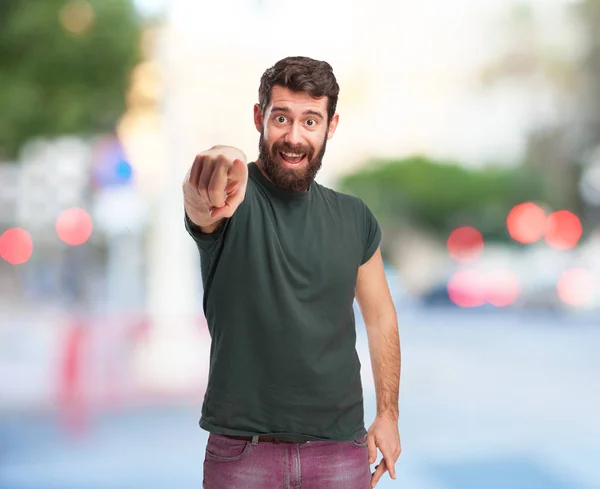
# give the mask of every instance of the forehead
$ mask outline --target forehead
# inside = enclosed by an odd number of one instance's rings
[[[327,112],[327,97],[315,98],[311,97],[307,92],[295,92],[281,86],[276,85],[272,88],[270,104],[267,108],[269,112],[273,106],[281,107],[285,107],[295,112],[303,112],[307,110],[313,110],[321,112],[325,115]]]

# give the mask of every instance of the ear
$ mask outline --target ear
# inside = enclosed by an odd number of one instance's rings
[[[262,112],[259,104],[258,103],[254,105],[254,120],[255,126],[258,132],[262,132],[263,122]]]
[[[327,140],[331,139],[333,136],[337,127],[339,119],[339,116],[336,112],[329,123],[327,138]]]

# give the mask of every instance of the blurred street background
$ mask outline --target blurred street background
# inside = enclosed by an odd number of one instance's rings
[[[318,182],[363,198],[378,218],[384,233],[382,247],[398,315],[403,358],[399,423],[404,451],[396,466],[398,481],[383,476],[378,488],[443,489],[600,489],[600,141],[600,0],[371,0],[220,0],[0,0],[0,489],[200,489],[207,433],[197,427],[207,377],[210,339],[202,311],[202,290],[198,252],[184,229],[181,183],[196,154],[216,144],[236,145],[253,161],[259,145],[251,114],[262,72],[284,56],[303,55],[329,61],[340,83],[339,126],[328,147]],[[361,359],[367,428],[375,417],[375,397],[365,328],[357,308],[357,350]]]

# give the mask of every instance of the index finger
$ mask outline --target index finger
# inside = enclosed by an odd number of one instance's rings
[[[244,179],[247,173],[247,166],[241,159],[235,159],[229,169],[227,175],[229,180],[240,181]]]
[[[379,481],[381,477],[386,471],[386,464],[385,459],[382,459],[379,464],[375,467],[375,471],[373,473],[371,477],[371,487],[374,488],[377,484]]]

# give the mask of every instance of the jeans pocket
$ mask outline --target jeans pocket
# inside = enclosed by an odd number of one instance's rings
[[[238,440],[232,439],[225,436],[210,434],[208,440],[206,447],[206,458],[220,462],[229,462],[242,459],[249,452],[251,444],[250,441]]]
[[[351,444],[353,447],[360,448],[366,448],[368,445],[368,435],[366,434],[359,438],[352,441],[351,440]]]

